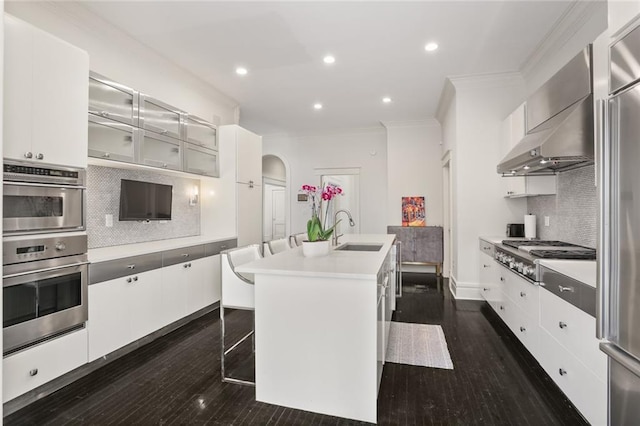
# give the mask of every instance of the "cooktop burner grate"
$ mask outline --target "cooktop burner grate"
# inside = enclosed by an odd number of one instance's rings
[[[576,245],[560,241],[531,240],[503,240],[502,244],[513,248],[517,248],[521,246],[555,246],[562,247],[560,246],[569,247],[578,247]]]
[[[596,258],[596,250],[592,249],[578,250],[562,250],[531,250],[530,254],[537,257],[549,259],[572,259],[595,260]]]

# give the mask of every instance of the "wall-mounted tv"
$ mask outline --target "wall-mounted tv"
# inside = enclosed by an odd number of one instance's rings
[[[146,182],[122,179],[121,183],[119,221],[138,221],[167,220],[171,220],[172,192],[172,186],[168,185]]]

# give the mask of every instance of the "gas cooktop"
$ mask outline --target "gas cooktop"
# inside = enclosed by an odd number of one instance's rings
[[[596,260],[596,250],[594,249],[560,241],[550,240],[552,241],[540,240],[503,240],[502,244],[506,246],[514,248],[527,253],[535,258],[554,259],[573,259]]]

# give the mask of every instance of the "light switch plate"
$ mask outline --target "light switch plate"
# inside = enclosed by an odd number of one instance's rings
[[[106,214],[105,217],[105,226],[108,227],[113,227],[113,215],[111,214]]]
[[[548,216],[544,216],[544,223],[546,227],[550,226],[550,217]]]

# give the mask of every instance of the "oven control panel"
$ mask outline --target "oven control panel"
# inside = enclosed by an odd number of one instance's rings
[[[80,235],[68,235],[57,237],[49,237],[39,238],[29,237],[7,240],[3,241],[3,265],[13,264],[67,256],[87,253],[87,237],[85,233]]]
[[[79,186],[84,186],[86,173],[83,169],[60,167],[43,167],[39,165],[8,160],[5,160],[3,167],[3,176],[5,181],[12,182],[46,183],[53,184],[59,184]]]

